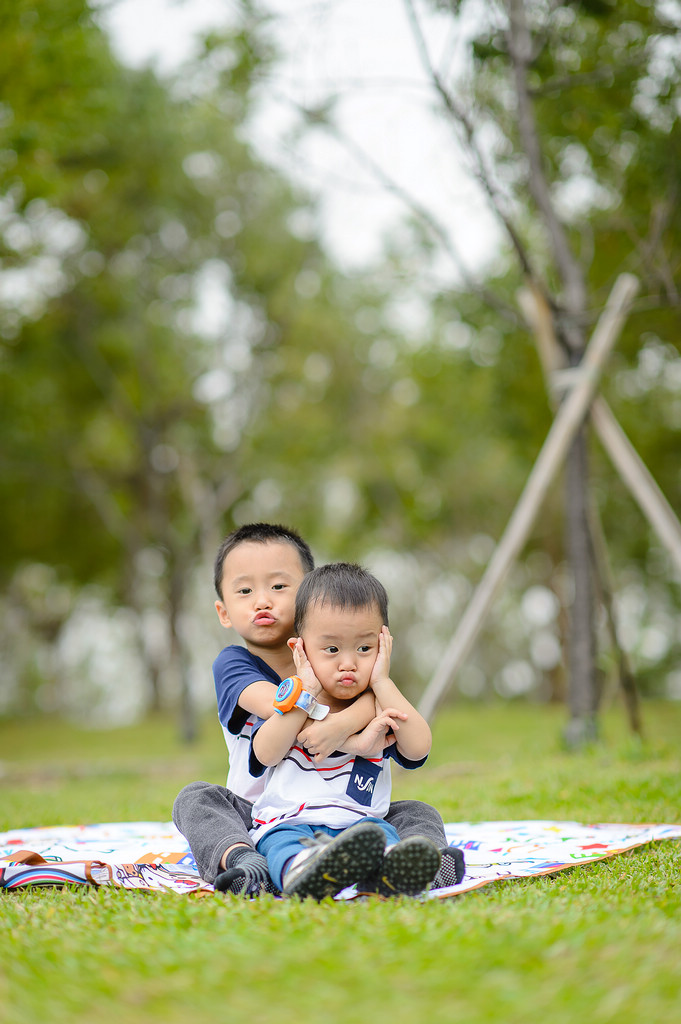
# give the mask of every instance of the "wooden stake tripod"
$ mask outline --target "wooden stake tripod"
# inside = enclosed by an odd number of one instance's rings
[[[586,415],[590,413],[591,421],[612,462],[681,571],[681,525],[656,483],[617,422],[604,399],[595,395],[605,362],[621,330],[638,288],[637,278],[624,273],[616,281],[579,366],[569,370],[571,386],[557,412],[551,427],[508,524],[441,660],[421,699],[419,710],[426,719],[431,719],[439,703],[470,651],[493,602],[514,562],[525,543],[546,493]],[[541,309],[536,305],[532,318],[540,349],[550,359],[547,319],[541,317]]]

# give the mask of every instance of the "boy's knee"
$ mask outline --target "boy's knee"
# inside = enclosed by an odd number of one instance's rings
[[[173,806],[173,820],[177,825],[177,816],[188,801],[192,801],[211,784],[204,781],[195,781],[188,784],[180,791],[175,799]]]

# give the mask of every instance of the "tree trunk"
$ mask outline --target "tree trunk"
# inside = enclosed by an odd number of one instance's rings
[[[171,558],[169,586],[168,590],[169,602],[169,625],[171,660],[171,670],[176,674],[179,696],[178,706],[179,710],[179,731],[182,741],[187,744],[195,742],[198,735],[197,716],[190,683],[189,661],[181,631],[181,616],[183,604],[183,596],[187,573],[181,556]]]
[[[573,580],[573,598],[570,610],[568,703],[570,716],[564,731],[565,743],[573,749],[597,739],[596,713],[598,704],[595,665],[596,648],[594,622],[595,609],[589,526],[588,466],[586,428],[582,427],[571,447],[566,460],[566,544]]]
[[[582,268],[571,248],[568,236],[556,209],[544,168],[544,160],[527,77],[533,49],[524,0],[508,0],[509,19],[507,37],[516,91],[518,127],[528,165],[528,184],[547,234],[562,287],[562,296],[554,304],[554,332],[573,366],[579,363],[585,348],[584,330],[586,303],[586,287]],[[566,469],[566,546],[573,577],[574,597],[570,618],[568,695],[570,718],[563,735],[569,746],[577,747],[594,738],[596,733],[596,688],[594,610],[594,593],[590,554],[591,550],[588,521],[588,493],[589,481],[585,429],[581,429],[568,453]]]

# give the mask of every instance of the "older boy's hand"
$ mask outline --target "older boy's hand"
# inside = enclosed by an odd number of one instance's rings
[[[387,626],[383,625],[378,639],[379,645],[378,654],[372,672],[369,685],[372,688],[389,678],[390,662],[393,643],[393,638]]]
[[[297,736],[297,741],[309,754],[313,755],[316,762],[320,762],[339,749],[345,749],[347,745],[347,727],[340,716],[336,714],[331,714],[321,721],[315,721],[308,719],[304,727]]]

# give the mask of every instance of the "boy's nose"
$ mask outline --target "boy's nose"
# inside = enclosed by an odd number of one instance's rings
[[[255,602],[256,607],[261,608],[271,607],[271,597],[269,591],[256,593]]]

